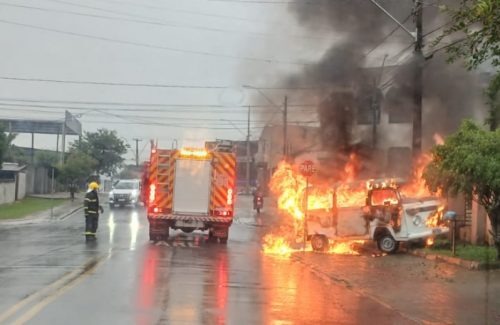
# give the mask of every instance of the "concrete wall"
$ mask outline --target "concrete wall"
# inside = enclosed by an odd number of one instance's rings
[[[10,203],[14,202],[15,198],[15,182],[0,182],[0,204]]]
[[[28,167],[26,175],[26,194],[45,194],[50,193],[51,189],[51,180],[48,175],[48,171],[47,168],[41,167],[33,168],[35,167]]]
[[[26,173],[22,172],[21,172],[19,173],[18,174],[18,200],[25,198],[26,194],[26,179],[27,181]]]

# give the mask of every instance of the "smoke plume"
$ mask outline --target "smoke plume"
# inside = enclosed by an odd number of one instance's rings
[[[286,81],[290,86],[311,85],[327,88],[328,92],[317,109],[320,122],[320,135],[324,148],[336,153],[343,152],[345,156],[354,151],[368,152],[365,147],[370,147],[353,130],[361,111],[369,111],[374,99],[379,100],[383,110],[396,110],[401,114],[406,115],[411,119],[405,122],[411,123],[414,66],[412,61],[413,39],[369,0],[319,0],[315,1],[295,0],[289,7],[290,11],[304,27],[311,31],[328,29],[342,40],[335,42],[317,63],[305,67],[300,73],[288,77]],[[449,65],[443,58],[443,54],[438,53],[424,63],[424,107],[424,132],[429,132],[430,139],[435,132],[445,133],[454,129],[462,118],[476,115],[479,92],[476,78],[459,64]],[[387,43],[403,47],[410,58],[405,62],[394,67],[387,67],[393,74],[389,81],[380,84],[380,69],[367,68],[367,66],[381,66],[382,60],[375,62],[369,54],[376,48],[385,48],[388,55],[387,64],[394,65],[397,51],[387,47]],[[377,2],[399,21],[405,23],[409,30],[415,30],[413,19],[413,1],[378,0]],[[433,49],[428,45],[439,33],[431,33],[436,27],[443,26],[449,18],[435,8],[426,6],[424,10],[424,34],[431,31],[425,40],[427,45],[424,49],[425,54],[431,53]]]

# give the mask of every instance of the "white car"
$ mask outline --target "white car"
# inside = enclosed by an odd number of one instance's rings
[[[136,207],[140,204],[141,200],[141,184],[140,180],[136,179],[132,179],[130,180],[120,180],[113,186],[112,190],[109,194],[109,205],[110,209],[119,206],[131,205]]]

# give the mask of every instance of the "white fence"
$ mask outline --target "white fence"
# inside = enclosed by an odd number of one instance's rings
[[[13,203],[16,199],[16,181],[8,181],[4,182],[0,182],[0,204]],[[17,199],[19,200],[23,199],[26,195],[26,174],[22,172],[17,174]]]
[[[14,202],[15,198],[15,182],[3,182],[1,183],[0,184],[0,204],[10,203]]]

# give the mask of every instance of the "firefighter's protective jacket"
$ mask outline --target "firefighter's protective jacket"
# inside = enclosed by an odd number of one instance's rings
[[[99,200],[98,196],[97,191],[93,190],[86,193],[84,201],[84,212],[85,216],[98,216],[99,211],[100,209]]]

